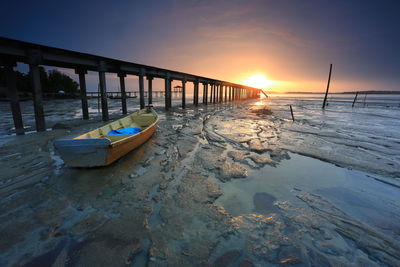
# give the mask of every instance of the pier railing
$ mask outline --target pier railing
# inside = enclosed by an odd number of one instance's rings
[[[42,65],[74,69],[79,78],[83,119],[89,119],[85,74],[89,71],[99,72],[99,89],[101,101],[102,117],[104,121],[109,120],[109,116],[107,98],[106,73],[116,73],[120,80],[120,95],[123,115],[127,113],[127,93],[125,87],[125,75],[136,75],[139,79],[139,89],[140,109],[145,107],[145,98],[144,81],[146,77],[148,84],[147,103],[152,105],[152,80],[157,77],[165,80],[164,96],[165,100],[165,109],[169,110],[172,106],[172,95],[171,84],[174,79],[182,82],[182,108],[186,107],[186,82],[193,82],[193,103],[196,107],[199,103],[199,84],[203,85],[203,96],[202,103],[206,105],[210,103],[221,103],[259,97],[260,89],[220,80],[167,69],[109,58],[31,43],[0,37],[0,65],[4,67],[6,74],[8,92],[15,128],[17,134],[25,134],[18,96],[18,91],[15,73],[13,69],[18,62],[29,64],[30,73],[33,96],[36,131],[46,131],[43,103],[42,89],[39,66]]]

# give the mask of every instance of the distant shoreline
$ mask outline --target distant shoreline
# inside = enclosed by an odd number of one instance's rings
[[[395,95],[400,94],[400,91],[384,91],[371,90],[367,91],[357,91],[339,92],[333,92],[328,94],[354,94],[358,93],[363,94],[371,94],[384,95],[382,94],[389,95],[387,94],[391,95],[391,94]],[[268,95],[268,93],[271,94],[323,94],[326,92],[284,92],[280,93],[276,92],[267,92]]]

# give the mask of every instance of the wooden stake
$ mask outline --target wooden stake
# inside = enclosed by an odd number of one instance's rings
[[[358,93],[357,91],[356,94],[352,104],[352,106],[353,108],[355,104],[357,99]]]
[[[363,108],[364,107],[366,106],[366,102],[367,94],[369,93],[365,93],[364,102]]]
[[[332,64],[330,64],[330,68],[328,80],[327,87],[324,100],[323,103],[322,109],[324,109],[326,105],[327,98],[330,84],[331,76],[332,68]]]
[[[293,122],[295,121],[295,120],[292,107],[290,104],[290,110]]]

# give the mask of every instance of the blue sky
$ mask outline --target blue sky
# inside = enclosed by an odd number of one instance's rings
[[[237,82],[241,82],[249,76],[260,73],[275,81],[271,89],[287,91],[323,91],[326,86],[329,64],[333,63],[332,91],[369,89],[399,90],[400,42],[400,1],[360,1],[350,0],[324,1],[295,0],[263,1],[259,0],[205,1],[120,1],[15,1],[4,4],[0,21],[0,35],[6,37],[146,64]],[[89,79],[89,86],[96,86],[95,75]]]

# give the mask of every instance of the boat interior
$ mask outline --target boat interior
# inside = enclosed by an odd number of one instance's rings
[[[89,132],[75,138],[75,139],[98,138],[107,138],[111,140],[111,143],[121,140],[128,137],[130,137],[133,135],[108,135],[108,131],[120,129],[128,127],[142,127],[141,132],[154,123],[157,119],[157,115],[151,111],[149,112],[145,110],[141,110],[130,115],[115,121]]]

